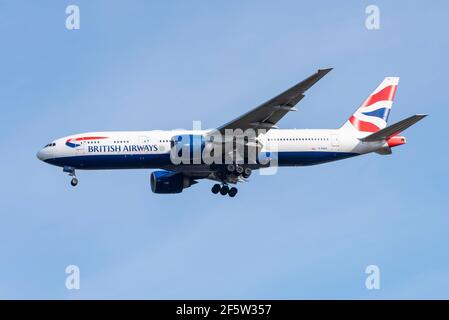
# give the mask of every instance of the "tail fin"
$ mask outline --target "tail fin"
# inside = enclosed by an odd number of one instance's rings
[[[370,95],[345,123],[341,128],[343,130],[349,130],[353,132],[356,137],[363,137],[378,131],[386,127],[388,118],[393,102],[395,94],[399,81],[399,77],[386,77],[382,82]]]

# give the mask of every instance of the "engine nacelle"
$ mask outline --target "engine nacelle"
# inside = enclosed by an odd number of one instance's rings
[[[165,171],[161,170],[152,172],[150,176],[150,181],[152,192],[160,194],[167,194],[182,193],[183,189],[189,187],[197,182],[188,177],[185,176],[181,173],[170,171]]]

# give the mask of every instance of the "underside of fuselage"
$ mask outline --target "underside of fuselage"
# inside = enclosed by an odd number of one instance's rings
[[[51,158],[44,160],[48,163],[60,167],[72,167],[76,169],[90,170],[113,169],[144,169],[167,168],[179,168],[184,167],[190,170],[196,168],[201,171],[208,170],[213,171],[219,164],[210,165],[206,164],[184,164],[174,165],[170,158],[170,153],[165,153],[161,154],[139,154],[107,155],[85,155]],[[272,154],[272,158],[268,164],[258,164],[248,165],[254,169],[258,169],[262,167],[273,166],[285,167],[288,166],[309,166],[344,159],[358,155],[357,153],[349,152],[317,151],[287,151]]]

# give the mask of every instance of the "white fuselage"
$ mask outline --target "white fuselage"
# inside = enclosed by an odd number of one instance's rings
[[[174,136],[183,135],[204,135],[209,131],[173,130],[168,131],[154,130],[152,131],[109,132],[92,132],[65,137],[54,141],[38,152],[39,159],[54,165],[79,169],[122,169],[145,168],[171,168],[173,164],[170,159],[171,141]],[[388,146],[383,142],[362,142],[354,136],[339,129],[278,129],[269,131],[265,134],[259,135],[258,140],[262,146],[261,152],[277,153],[279,166],[297,166],[312,165],[346,158],[379,150]]]

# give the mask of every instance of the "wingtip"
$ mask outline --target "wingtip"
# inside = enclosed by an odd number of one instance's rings
[[[428,114],[417,114],[415,115],[421,118],[424,118],[428,116]]]
[[[332,70],[334,69],[332,68],[321,68],[317,70],[319,71],[317,72],[321,72],[319,73],[323,72],[327,73],[331,71]]]

